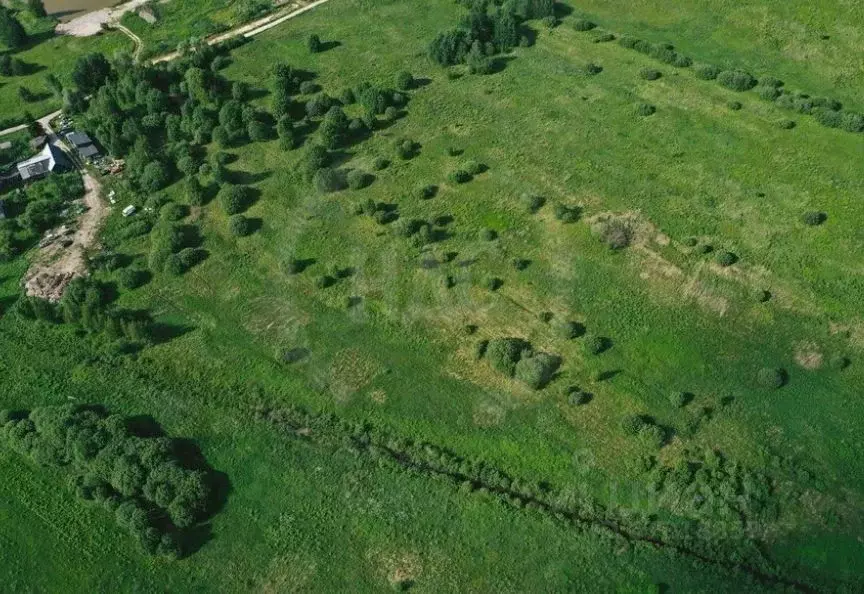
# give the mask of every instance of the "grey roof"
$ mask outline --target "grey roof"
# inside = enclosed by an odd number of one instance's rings
[[[0,150],[6,150],[11,148],[13,144],[9,141],[5,141],[7,142],[0,142]]]
[[[81,147],[92,143],[92,139],[86,134],[82,132],[74,131],[66,135],[67,140],[72,143],[76,147]]]
[[[58,164],[64,164],[65,160],[59,150],[49,143],[43,149],[39,154],[27,160],[18,163],[17,168],[23,181],[44,176],[55,169]]]
[[[88,145],[82,146],[77,149],[80,156],[85,159],[99,155],[99,151],[94,145],[90,144]]]

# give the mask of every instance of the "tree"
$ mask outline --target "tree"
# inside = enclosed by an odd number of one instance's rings
[[[168,172],[163,164],[158,161],[152,161],[145,166],[138,180],[140,186],[144,191],[155,192],[167,186],[170,180]]]
[[[505,52],[510,50],[519,44],[519,39],[518,22],[511,10],[498,8],[493,17],[493,33],[492,40],[497,50],[501,52]]]
[[[229,228],[232,234],[239,237],[248,236],[253,230],[253,225],[251,220],[241,214],[230,216],[229,224]]]
[[[312,53],[318,53],[323,50],[322,43],[319,36],[315,34],[311,34],[307,39],[307,46],[308,50]]]
[[[105,83],[112,73],[112,69],[110,64],[103,54],[99,53],[90,53],[79,58],[76,63],[72,73],[72,79],[77,88],[85,94],[92,94],[97,90]]]
[[[466,63],[471,74],[487,74],[491,72],[492,68],[491,62],[484,52],[479,41],[474,41],[466,58]]]
[[[251,198],[251,190],[249,187],[240,185],[228,185],[223,188],[220,197],[220,202],[225,213],[229,215],[234,215],[239,214],[248,208]]]
[[[399,89],[404,91],[409,90],[414,87],[414,77],[410,72],[402,71],[397,74],[396,79],[396,87]]]
[[[320,139],[323,146],[331,149],[336,148],[344,142],[347,136],[349,120],[340,106],[335,106],[330,108],[323,120],[318,130]]]
[[[27,34],[20,22],[15,17],[14,13],[9,9],[4,6],[0,5],[0,41],[10,48],[15,49],[21,48],[27,41]]]
[[[188,177],[185,182],[185,192],[187,200],[190,205],[197,206],[203,205],[206,195],[203,187],[199,181],[198,178],[193,175]]]
[[[428,51],[430,58],[441,66],[449,66],[462,63],[467,55],[472,41],[468,32],[461,28],[455,28],[439,33],[430,44]]]
[[[246,129],[243,114],[243,105],[239,102],[231,100],[225,103],[220,110],[219,115],[219,123],[232,142],[246,135]]]
[[[28,9],[35,17],[40,18],[46,17],[47,15],[46,9],[44,7],[43,0],[28,0],[27,5],[28,5]]]

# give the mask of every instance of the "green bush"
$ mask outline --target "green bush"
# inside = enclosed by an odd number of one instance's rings
[[[649,81],[653,81],[659,79],[662,75],[660,71],[654,69],[646,68],[642,68],[639,72],[639,76],[643,79]]]
[[[772,295],[770,291],[762,289],[756,290],[756,300],[761,303],[768,302],[771,298]]]
[[[225,185],[220,192],[220,202],[225,213],[229,215],[239,214],[248,208],[252,199],[252,190],[248,186],[238,185]]]
[[[778,88],[770,86],[760,86],[755,87],[755,91],[761,99],[768,101],[774,101],[783,94],[782,90]]]
[[[149,273],[145,270],[129,267],[131,268],[124,268],[117,271],[116,276],[119,285],[128,290],[132,290],[144,285],[149,280]]]
[[[305,95],[311,95],[317,92],[319,89],[318,85],[311,81],[303,81],[299,86],[299,90],[300,94]]]
[[[637,115],[645,117],[650,116],[656,113],[656,107],[653,105],[645,103],[641,103],[637,105],[636,111]]]
[[[842,115],[840,127],[847,132],[857,133],[864,132],[864,117],[860,114],[852,112],[843,112]]]
[[[682,408],[688,404],[692,398],[692,394],[685,392],[674,392],[670,394],[669,400],[672,406],[676,408]]]
[[[503,280],[497,277],[491,277],[486,280],[485,286],[488,290],[494,292],[501,288],[503,285]]]
[[[830,128],[839,128],[843,122],[843,116],[841,112],[825,108],[819,108],[813,111],[813,114],[815,118],[822,126]]]
[[[499,236],[495,230],[489,228],[485,228],[480,231],[479,236],[481,240],[486,241],[494,241]]]
[[[716,258],[716,262],[722,267],[727,267],[732,265],[736,263],[738,259],[734,253],[727,251],[722,251],[717,254]]]
[[[719,68],[712,65],[705,64],[697,66],[694,70],[694,73],[697,78],[704,80],[715,80],[718,76],[720,72]]]
[[[546,201],[544,197],[532,194],[523,194],[520,199],[521,202],[526,210],[531,214],[535,214],[545,205]]]
[[[176,203],[168,203],[160,209],[160,219],[167,221],[178,221],[188,216],[189,210],[187,206]]]
[[[585,328],[583,324],[573,321],[566,321],[559,324],[556,329],[556,333],[562,338],[568,340],[574,339],[583,336],[585,333]]]
[[[851,363],[850,359],[843,355],[833,355],[829,360],[829,367],[834,370],[841,371],[847,368]]]
[[[633,436],[637,435],[645,427],[649,424],[642,415],[630,414],[623,417],[621,421],[621,426],[622,430],[626,435]]]
[[[718,83],[728,89],[741,92],[750,90],[756,86],[757,82],[755,78],[750,74],[744,71],[738,70],[727,70],[719,73],[717,77]]]
[[[563,223],[568,224],[573,223],[578,221],[581,214],[581,208],[562,204],[556,204],[554,210],[554,215],[555,219]]]
[[[510,337],[507,338],[499,338],[490,340],[485,353],[485,357],[495,369],[512,377],[515,372],[516,364],[522,357],[524,353],[531,354],[531,345],[523,339]]]
[[[310,53],[320,53],[323,49],[323,45],[318,35],[314,34],[308,36],[307,41],[307,48]]]
[[[738,111],[742,109],[743,107],[742,103],[738,101],[731,101],[727,103],[727,107],[731,110],[734,111]]]
[[[239,237],[247,236],[253,232],[253,224],[251,220],[241,214],[230,216],[229,223],[229,229],[232,235]]]
[[[592,335],[587,337],[584,343],[584,348],[587,353],[593,355],[599,355],[609,349],[609,340],[600,336]]]
[[[788,382],[788,374],[783,368],[762,368],[757,375],[757,381],[759,385],[765,388],[774,390],[782,387]]]
[[[613,33],[607,32],[599,32],[593,37],[592,42],[595,43],[606,43],[614,41],[616,37]]]
[[[819,226],[827,220],[827,214],[823,212],[819,211],[808,211],[802,216],[802,220],[806,225],[811,226]]]
[[[796,121],[788,119],[784,119],[778,122],[778,127],[785,130],[790,130],[796,128]]]
[[[328,288],[336,284],[336,279],[331,276],[327,275],[323,275],[316,278],[315,283],[316,288],[321,289]]]
[[[373,182],[373,177],[364,171],[355,169],[348,172],[346,179],[349,188],[353,190],[358,190],[368,186]]]
[[[577,31],[585,32],[586,31],[590,31],[596,28],[598,26],[593,22],[586,19],[577,19],[573,24],[573,28]]]
[[[588,75],[593,76],[598,74],[603,71],[603,67],[595,63],[589,63],[584,66],[583,71]]]
[[[348,184],[346,176],[343,171],[328,167],[324,167],[315,172],[313,179],[314,184],[318,190],[325,193],[329,193],[344,190]]]
[[[414,85],[414,77],[410,72],[402,71],[397,74],[396,79],[396,88],[400,90],[406,91],[412,89]]]
[[[448,180],[453,183],[462,184],[470,182],[474,177],[468,172],[462,169],[458,169],[448,174]]]
[[[434,198],[437,193],[438,189],[437,185],[425,185],[418,187],[415,191],[415,195],[421,200],[428,200]]]
[[[523,382],[533,389],[538,390],[544,388],[552,379],[560,364],[560,358],[556,356],[541,352],[526,357],[524,353],[515,365],[514,372],[514,377],[518,380]]]
[[[592,398],[592,394],[582,390],[577,387],[573,386],[567,390],[567,401],[570,405],[577,406],[585,405],[590,402]]]
[[[372,166],[373,170],[378,171],[384,170],[390,165],[390,161],[382,157],[378,157],[374,159]]]

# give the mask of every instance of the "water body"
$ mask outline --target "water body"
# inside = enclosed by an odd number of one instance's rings
[[[43,3],[48,14],[56,16],[62,20],[68,20],[87,12],[98,9],[111,7],[121,3],[124,0],[44,0]]]

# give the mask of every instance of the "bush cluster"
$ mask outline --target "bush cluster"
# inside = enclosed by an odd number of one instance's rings
[[[518,379],[534,389],[542,389],[550,382],[561,363],[560,357],[547,353],[539,352],[535,353],[530,343],[523,339],[509,337],[489,340],[484,351],[484,356],[495,369],[509,376]]]
[[[131,431],[129,421],[98,406],[62,405],[38,408],[26,413],[0,412],[0,440],[38,464],[67,470],[72,475],[78,496],[101,504],[114,514],[118,524],[135,536],[147,553],[177,557],[182,554],[180,547],[183,533],[209,517],[214,508],[212,471],[205,465],[192,465],[181,457],[175,442],[165,437],[139,437]]]

